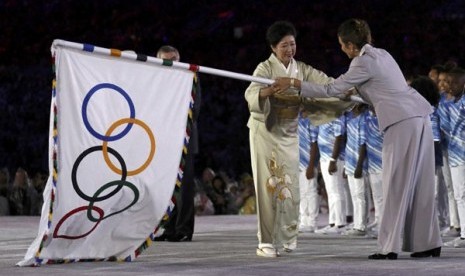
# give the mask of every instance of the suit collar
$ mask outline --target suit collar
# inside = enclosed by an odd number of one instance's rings
[[[359,56],[361,56],[366,52],[364,51],[369,50],[373,47],[371,45],[367,43],[367,44],[364,45],[360,51]]]

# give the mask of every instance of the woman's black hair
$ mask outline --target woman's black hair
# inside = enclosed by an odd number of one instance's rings
[[[271,25],[268,29],[266,35],[267,42],[272,46],[274,47],[281,41],[284,36],[290,35],[294,36],[295,39],[297,35],[297,32],[293,24],[287,21],[277,21]]]

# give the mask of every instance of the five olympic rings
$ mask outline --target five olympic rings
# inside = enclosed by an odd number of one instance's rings
[[[93,232],[100,222],[107,218],[120,213],[128,209],[137,203],[140,194],[138,188],[133,184],[126,180],[127,176],[137,175],[146,169],[150,164],[154,157],[156,148],[155,137],[149,126],[141,120],[135,118],[135,110],[134,105],[129,95],[121,87],[108,83],[102,83],[96,85],[88,92],[83,101],[82,106],[82,116],[85,127],[93,136],[103,141],[103,145],[90,147],[82,152],[76,159],[73,165],[71,176],[72,186],[79,197],[89,202],[89,206],[81,206],[70,211],[61,218],[57,224],[53,233],[53,238],[76,239],[82,238]],[[99,134],[90,124],[87,115],[87,108],[91,97],[102,89],[109,89],[117,92],[123,96],[128,102],[130,113],[129,117],[118,120],[111,125],[104,135]],[[78,183],[77,177],[78,167],[85,157],[91,153],[102,150],[105,162],[110,169],[121,176],[120,180],[111,181],[98,188],[92,196],[88,195],[82,191]],[[115,150],[108,146],[108,142],[118,140],[125,136],[131,129],[134,124],[138,125],[144,129],[150,140],[150,151],[147,160],[138,168],[128,171],[126,163],[122,156]],[[73,215],[87,210],[87,219],[95,224],[88,232],[75,235],[59,234],[59,229],[66,220]],[[134,198],[129,205],[105,216],[105,211],[93,204],[100,202],[109,199],[121,190],[124,186],[132,190],[134,194]],[[116,128],[124,123],[128,124],[119,134],[111,135]],[[109,152],[118,160],[120,167],[115,166],[109,158]],[[101,193],[114,185],[114,187],[111,191],[104,195],[100,196]],[[93,212],[98,213],[98,218],[94,217]]]

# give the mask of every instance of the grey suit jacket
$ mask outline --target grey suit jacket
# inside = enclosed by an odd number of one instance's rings
[[[301,95],[305,97],[333,97],[342,94],[354,86],[362,98],[368,103],[374,106],[375,111],[378,117],[380,130],[384,130],[391,125],[395,123],[409,118],[423,116],[432,113],[432,107],[417,91],[408,85],[398,65],[391,55],[383,49],[375,48],[367,43],[361,50],[362,55],[354,57],[347,72],[336,79],[332,83],[324,85],[320,85],[308,82],[302,82]]]

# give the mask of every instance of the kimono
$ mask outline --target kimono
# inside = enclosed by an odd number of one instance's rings
[[[301,110],[306,109],[311,122],[316,125],[331,121],[339,116],[347,109],[351,107],[353,103],[341,101],[335,98],[311,99],[304,102],[298,95],[298,91],[290,88],[284,96],[278,95],[262,99],[259,96],[260,89],[266,86],[253,81],[246,90],[245,95],[250,113],[250,117],[248,122],[250,143],[251,163],[256,193],[258,225],[258,234],[259,245],[268,244],[274,246],[296,244],[298,231],[300,193],[298,176],[299,168],[298,115]],[[287,69],[278,59],[272,54],[267,60],[259,64],[254,72],[254,76],[271,79],[279,77],[290,77],[302,80],[325,84],[333,80],[327,75],[302,62],[292,59]]]

